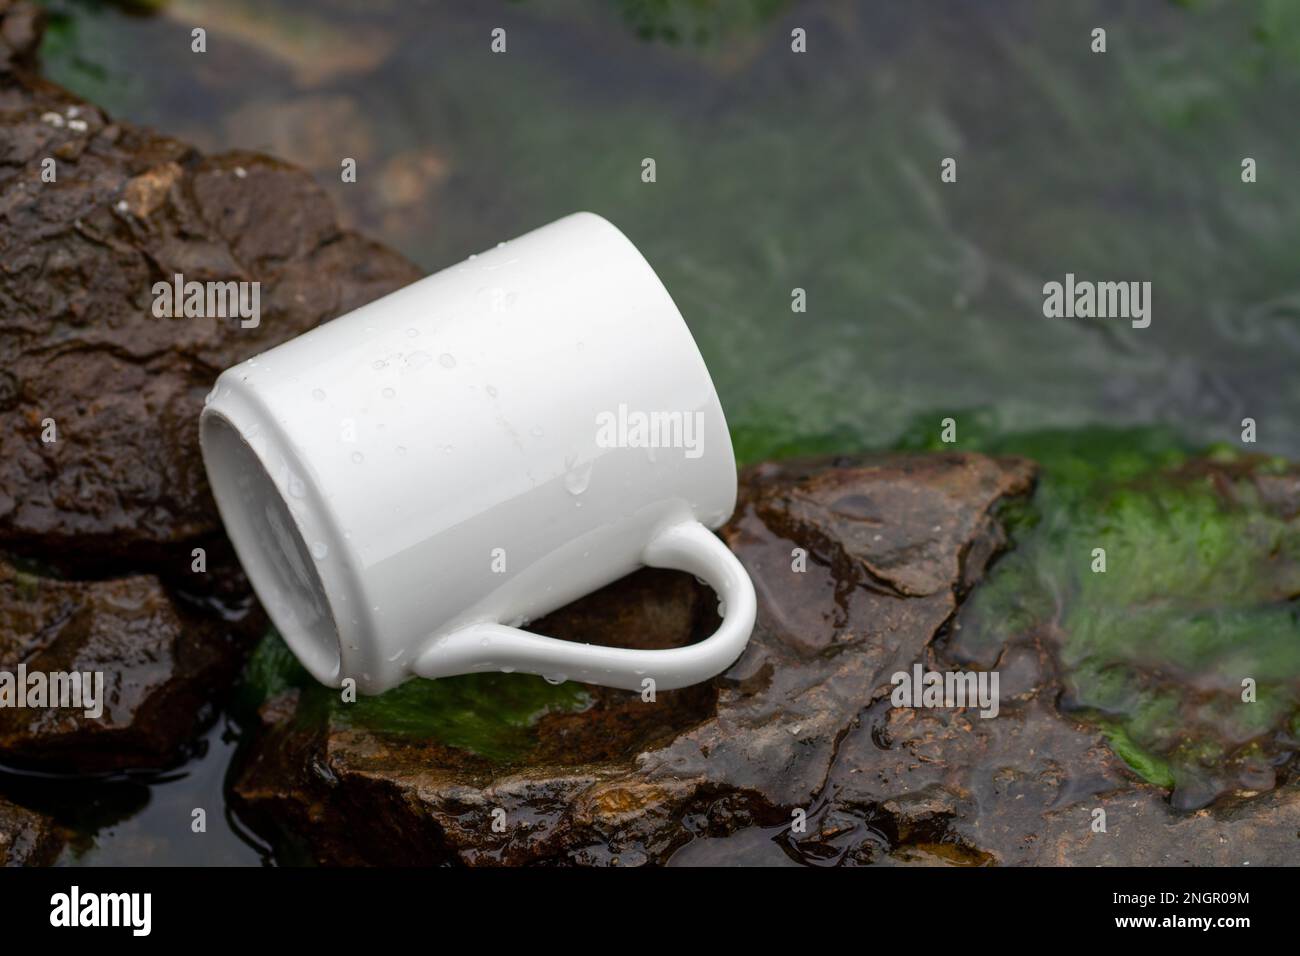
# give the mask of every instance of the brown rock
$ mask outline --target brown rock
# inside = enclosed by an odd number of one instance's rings
[[[64,843],[64,835],[50,818],[12,803],[0,796],[0,866],[47,866],[53,863]]]
[[[6,357],[0,379],[0,546],[78,568],[89,564],[99,571],[122,559],[153,561],[176,554],[184,542],[220,531],[198,452],[197,422],[203,399],[220,370],[419,278],[418,270],[395,253],[340,228],[327,197],[306,172],[254,153],[204,157],[185,144],[120,121],[27,72],[25,4],[5,4],[0,36],[21,42],[0,65],[0,351]],[[180,273],[188,280],[260,282],[260,323],[244,329],[238,317],[155,318],[153,286]],[[42,159],[55,158],[57,181],[42,182]],[[57,441],[42,441],[52,419]]]
[[[58,707],[53,699],[17,708],[14,686],[0,685],[0,732],[0,756],[6,761],[50,768],[90,771],[131,767],[162,766],[172,761],[210,715],[210,703],[228,687],[238,670],[250,637],[260,631],[264,618],[251,612],[237,625],[191,611],[174,600],[156,578],[144,575],[101,581],[63,581],[17,571],[13,566],[0,560],[0,680],[11,674],[16,682],[20,663],[27,674],[80,673],[86,690],[94,690],[95,674],[102,674],[102,706]]]
[[[792,864],[1273,865],[1293,862],[1300,828],[1300,788],[1292,782],[1268,794],[1240,794],[1192,814],[1173,809],[1164,790],[1142,782],[1115,754],[1098,729],[1061,714],[1054,655],[1033,636],[1018,637],[992,662],[1002,678],[998,718],[983,720],[975,709],[893,707],[890,676],[917,663],[942,672],[971,666],[946,657],[955,610],[1005,542],[993,514],[1001,498],[1028,493],[1034,472],[1024,461],[948,454],[883,456],[761,465],[744,474],[737,513],[722,533],[756,581],[759,619],[747,653],[711,686],[662,695],[654,706],[622,692],[602,691],[585,711],[543,717],[534,750],[519,761],[498,763],[412,736],[318,720],[277,703],[233,794],[242,814],[269,833],[282,826],[307,839],[320,861],[356,863]],[[679,576],[643,571],[557,613],[537,627],[574,640],[641,631],[640,646],[663,646],[701,637],[714,627],[711,593]],[[643,720],[621,723],[610,715],[653,713],[663,732],[648,734]],[[1105,810],[1106,832],[1094,831],[1095,811]],[[797,810],[806,814],[805,827],[791,826]]]
[[[206,157],[184,143],[114,119],[36,74],[42,18],[39,8],[23,0],[0,0],[0,515],[0,670],[102,672],[107,692],[103,716],[88,719],[80,709],[0,708],[0,760],[85,771],[169,764],[211,713],[237,673],[249,635],[266,626],[221,529],[199,456],[197,423],[204,396],[221,370],[414,280],[420,272],[403,258],[340,227],[329,202],[307,173],[267,157],[245,153]],[[246,329],[238,317],[157,318],[153,286],[180,273],[187,280],[260,283],[260,321]],[[207,574],[190,573],[195,546],[206,551]],[[43,181],[46,159],[54,159],[55,181]]]
[[[273,722],[236,785],[235,797],[247,817],[264,825],[275,821],[308,838],[320,859],[333,862],[616,863],[663,862],[687,842],[789,823],[792,809],[818,806],[841,761],[842,744],[889,687],[889,676],[922,656],[1002,540],[990,510],[1005,496],[1026,494],[1033,478],[1029,463],[967,455],[871,457],[761,466],[746,473],[736,515],[722,533],[752,574],[759,596],[759,621],[746,655],[713,684],[660,695],[653,705],[624,692],[600,691],[593,706],[577,714],[550,714],[539,723],[537,748],[521,766],[501,765],[394,733],[284,719]],[[537,628],[572,640],[638,633],[637,646],[663,646],[697,639],[715,626],[712,594],[683,576],[641,572],[557,613]],[[569,746],[574,734],[604,738],[598,749]],[[807,551],[807,571],[792,571],[797,548]],[[505,810],[506,832],[492,830],[496,810]],[[651,714],[652,735],[644,718],[610,719],[615,714]]]

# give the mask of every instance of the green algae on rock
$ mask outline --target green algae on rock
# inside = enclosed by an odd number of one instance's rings
[[[590,698],[581,685],[569,681],[555,686],[538,676],[496,673],[467,675],[437,680],[414,680],[376,697],[359,696],[353,703],[343,703],[340,692],[315,683],[274,630],[257,647],[246,670],[243,691],[246,703],[258,704],[293,689],[300,693],[299,714],[326,719],[335,727],[377,730],[388,734],[433,740],[493,761],[506,761],[523,755],[533,746],[535,725],[548,712],[580,712],[590,704]]]
[[[1266,456],[1247,456],[1222,447],[1196,458],[1170,433],[1159,429],[1087,430],[992,437],[983,433],[964,437],[961,446],[1027,454],[1043,466],[1038,493],[1010,523],[1016,545],[962,610],[948,640],[946,652],[956,660],[992,668],[1015,648],[1035,645],[1049,649],[1061,675],[1061,710],[1098,725],[1117,754],[1145,780],[1170,789],[1175,808],[1199,809],[1227,792],[1272,790],[1279,770],[1300,750],[1300,605],[1300,469]]]

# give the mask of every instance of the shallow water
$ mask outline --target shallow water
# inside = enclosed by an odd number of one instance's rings
[[[1235,437],[1245,415],[1257,419],[1263,448],[1299,455],[1300,343],[1300,129],[1293,120],[1300,89],[1300,14],[1287,2],[1118,3],[728,3],[729,30],[699,13],[703,44],[638,40],[630,3],[469,4],[179,0],[148,20],[66,4],[73,17],[47,45],[47,72],[113,111],[211,149],[260,148],[309,167],[352,222],[433,271],[578,208],[606,214],[638,243],[674,295],[704,351],[744,458],[755,459],[797,444],[889,444],[918,413],[989,408],[1008,431],[1048,425],[1166,423],[1201,443]],[[1041,286],[1070,272],[1082,279],[1151,281],[1154,321],[1139,331],[1120,319],[1044,319]],[[207,54],[189,52],[189,29],[197,23],[210,32]],[[1090,29],[1108,27],[1108,53],[1089,52]],[[792,27],[809,30],[809,53],[789,52]],[[357,159],[358,183],[340,183],[341,157]],[[507,53],[488,52],[492,27],[507,29]],[[1242,156],[1258,161],[1258,183],[1240,182]],[[957,158],[957,183],[940,183],[940,161]],[[642,158],[656,159],[657,183],[641,183]],[[807,312],[791,312],[791,289],[806,289]]]
[[[695,334],[720,392],[741,458],[749,460],[801,450],[888,446],[949,414],[996,433],[1051,426],[1165,424],[1194,444],[1237,440],[1244,416],[1258,421],[1259,449],[1300,458],[1300,193],[1293,186],[1300,174],[1300,5],[1276,0],[1237,3],[1015,2],[725,3],[726,21],[690,11],[655,24],[636,18],[648,5],[519,2],[510,4],[179,0],[150,18],[63,0],[44,51],[48,75],[129,120],[152,125],[208,150],[262,149],[310,168],[349,221],[433,271],[578,208],[601,212],[630,234],[665,281]],[[203,761],[185,766],[183,779],[157,786],[137,818],[100,828],[88,860],[203,862],[185,842],[159,836],[148,815],[165,794],[182,793],[192,806],[216,805],[221,778]],[[1041,286],[1068,273],[1084,279],[1152,282],[1152,326],[1134,330],[1122,319],[1045,319]],[[190,53],[189,29],[208,29],[208,53]],[[810,53],[791,54],[789,33],[806,27]],[[339,182],[340,158],[357,159],[358,183]],[[1090,29],[1105,26],[1109,52],[1090,53]],[[508,53],[489,53],[489,32],[505,26]],[[1258,161],[1258,183],[1240,182],[1242,157]],[[262,851],[239,843],[229,859],[257,863]],[[940,183],[940,161],[957,158],[957,183]],[[657,183],[641,182],[642,158],[656,159]],[[807,312],[791,312],[793,288],[807,290]]]

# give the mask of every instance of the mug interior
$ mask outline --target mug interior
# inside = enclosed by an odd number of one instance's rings
[[[209,413],[202,417],[203,444],[210,483],[228,534],[257,594],[281,634],[302,663],[318,679],[331,684],[342,666],[338,630],[312,554],[279,488],[245,438],[222,415]]]

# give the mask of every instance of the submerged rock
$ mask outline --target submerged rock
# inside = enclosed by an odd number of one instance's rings
[[[964,609],[945,649],[952,661],[984,668],[1022,658],[1048,659],[1058,675],[1060,709],[1102,729],[1112,749],[1145,779],[1169,791],[1173,807],[1194,811],[1232,793],[1266,791],[1283,782],[1300,747],[1300,620],[1295,601],[1300,594],[1300,469],[1282,461],[1221,450],[1197,459],[1149,433],[1131,433],[1125,441],[1081,431],[1072,435],[1026,436],[1018,441],[1044,465],[1044,479],[1031,507],[1019,517],[1018,547]]]
[[[50,818],[12,803],[0,796],[0,866],[42,866],[52,864],[62,848],[64,841],[64,835]]]

